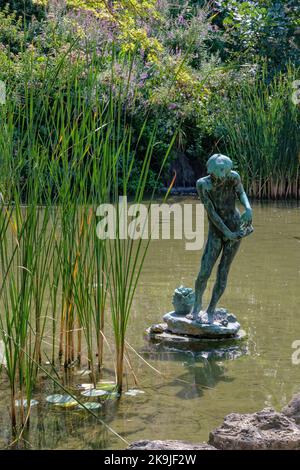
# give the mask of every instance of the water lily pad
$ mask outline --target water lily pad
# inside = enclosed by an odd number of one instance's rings
[[[78,402],[71,397],[69,396],[64,396],[64,397],[61,401],[54,404],[55,406],[59,406],[68,408],[69,407],[73,407],[78,405]]]
[[[91,389],[92,390],[88,390],[81,392],[81,395],[87,397],[91,397],[104,396],[108,394],[108,392],[103,390]]]
[[[115,391],[116,387],[116,383],[111,381],[108,381],[104,382],[104,381],[96,384],[96,389],[99,390],[104,390],[108,392],[112,392]]]
[[[140,394],[144,394],[145,392],[141,390],[135,389],[129,389],[126,393],[125,391],[125,395],[130,396],[136,396]]]
[[[100,408],[102,405],[100,403],[94,402],[88,402],[84,404],[86,405],[85,406],[81,405],[78,405],[77,409],[84,410],[87,408],[87,409],[91,409],[92,410]]]
[[[36,406],[39,402],[37,400],[33,399],[32,400],[31,398],[30,403],[31,408],[32,406]],[[17,407],[21,407],[21,400],[15,400],[15,404]],[[23,399],[23,406],[26,407],[28,406],[28,401],[27,399]]]
[[[63,395],[59,394],[53,394],[55,395],[50,395],[46,397],[46,401],[50,403],[56,403],[60,401],[63,397]]]
[[[81,389],[86,390],[90,390],[94,388],[94,385],[90,383],[84,383],[82,384],[78,384],[78,388]]]
[[[55,394],[56,395],[51,395],[46,398],[46,400],[50,403],[54,404],[55,406],[70,407],[76,406],[78,404],[76,400],[69,395],[65,395]]]

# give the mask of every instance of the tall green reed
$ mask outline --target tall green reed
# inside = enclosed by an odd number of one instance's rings
[[[139,135],[135,140],[125,110],[133,58],[124,58],[123,66],[128,70],[127,87],[115,89],[112,69],[112,82],[107,96],[96,86],[100,64],[97,56],[91,56],[83,75],[81,68],[73,68],[67,82],[56,84],[57,70],[45,69],[45,79],[40,90],[35,90],[29,83],[24,85],[24,95],[16,98],[14,89],[9,91],[7,103],[1,110],[0,147],[2,151],[0,187],[4,202],[1,206],[0,233],[1,279],[0,300],[4,312],[0,317],[0,324],[6,362],[6,371],[11,389],[12,425],[17,425],[16,397],[21,397],[21,426],[28,422],[30,405],[25,416],[24,395],[29,403],[38,379],[38,364],[50,355],[52,364],[69,368],[85,360],[90,372],[95,385],[104,362],[105,319],[111,317],[114,336],[117,385],[121,393],[123,382],[126,331],[134,297],[149,243],[122,239],[118,215],[116,221],[116,238],[112,240],[100,240],[97,236],[97,206],[102,203],[112,203],[118,209],[120,196],[128,196],[128,182],[137,157],[137,150],[146,127],[146,118]],[[134,202],[140,203],[144,196],[148,171],[156,143],[156,125],[149,136],[139,182],[132,197]],[[175,136],[166,154],[166,160]]]
[[[232,87],[228,94],[227,99],[218,99],[219,115],[219,123],[225,142],[225,149],[233,159],[242,176],[248,191],[253,197],[274,199],[291,197],[298,198],[300,194],[299,167],[300,143],[300,114],[299,107],[292,102],[293,89],[292,84],[297,78],[298,71],[289,66],[286,74],[281,73],[275,76],[271,83],[266,82],[264,69],[261,75],[253,80],[248,79]]]
[[[0,230],[1,240],[0,258],[1,262],[1,281],[0,296],[2,308],[2,314],[0,318],[0,326],[6,361],[6,370],[11,389],[11,414],[13,427],[17,426],[16,399],[20,398],[20,424],[24,425],[29,419],[31,397],[37,378],[37,371],[36,364],[41,362],[41,347],[47,315],[48,307],[45,303],[45,291],[48,281],[48,271],[51,261],[50,251],[53,238],[53,232],[46,232],[48,226],[49,212],[38,208],[36,199],[37,189],[31,186],[27,188],[32,197],[31,203],[24,207],[20,199],[20,187],[12,188],[13,203],[1,204],[1,226]],[[26,418],[24,412],[24,398],[28,402]],[[29,361],[28,357],[35,358],[36,362]]]

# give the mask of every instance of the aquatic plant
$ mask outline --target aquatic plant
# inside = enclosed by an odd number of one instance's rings
[[[128,196],[128,185],[138,149],[145,130],[147,117],[139,135],[135,135],[128,120],[125,103],[129,80],[105,97],[95,84],[100,65],[98,57],[93,55],[84,75],[80,67],[72,70],[67,80],[57,86],[58,68],[46,67],[43,85],[38,91],[29,82],[24,85],[25,95],[20,97],[12,85],[5,104],[1,109],[0,147],[2,151],[0,189],[2,195],[0,221],[0,246],[1,274],[0,301],[3,313],[0,317],[0,337],[3,342],[5,369],[11,389],[11,412],[13,429],[29,423],[30,404],[43,362],[50,357],[52,374],[48,373],[49,379],[57,382],[60,376],[60,367],[70,370],[82,361],[88,368],[94,388],[102,371],[105,337],[104,333],[105,319],[111,315],[115,346],[116,384],[118,391],[122,392],[126,330],[136,289],[149,243],[123,239],[118,216],[115,240],[99,239],[97,235],[97,206],[102,203],[113,203],[118,209],[120,196]],[[135,187],[134,202],[140,203],[144,196],[147,178],[154,147],[157,128],[155,124],[149,137],[138,183]],[[124,59],[124,66],[129,74],[134,56]],[[176,137],[175,133],[164,159],[164,165]],[[16,403],[20,403],[18,421]],[[99,389],[97,393],[108,393]]]
[[[273,199],[284,198],[300,198],[299,165],[300,143],[300,116],[299,107],[293,103],[292,98],[294,90],[292,84],[297,78],[297,70],[290,66],[286,74],[280,73],[268,84],[265,79],[264,75],[250,80],[246,80],[232,87],[224,98],[217,97],[218,109],[218,129],[225,145],[225,151],[230,155],[242,177],[247,190],[252,197]]]

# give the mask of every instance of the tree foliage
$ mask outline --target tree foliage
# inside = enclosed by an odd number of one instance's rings
[[[257,62],[261,58],[266,59],[270,66],[275,69],[281,68],[291,61],[299,63],[300,59],[299,41],[300,39],[300,5],[298,0],[258,0],[254,1],[224,0],[216,2],[216,6],[221,16],[222,20],[221,25],[225,30],[228,43],[235,53],[235,57],[240,61]]]

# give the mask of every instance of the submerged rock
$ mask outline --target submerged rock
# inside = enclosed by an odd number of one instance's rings
[[[226,416],[222,425],[210,433],[209,443],[219,449],[230,450],[238,449],[243,450],[266,450],[270,449],[275,450],[300,450],[300,430],[293,419],[291,419],[282,413],[277,412],[271,408],[267,408],[252,414],[243,414],[233,413]]]
[[[205,443],[201,443],[195,444],[182,441],[174,440],[168,440],[164,441],[158,440],[154,441],[146,440],[141,440],[139,441],[135,441],[129,445],[128,449],[133,450],[218,450],[210,445]]]
[[[282,413],[291,418],[294,419],[297,424],[300,425],[300,393],[294,395],[289,403],[282,409]]]

